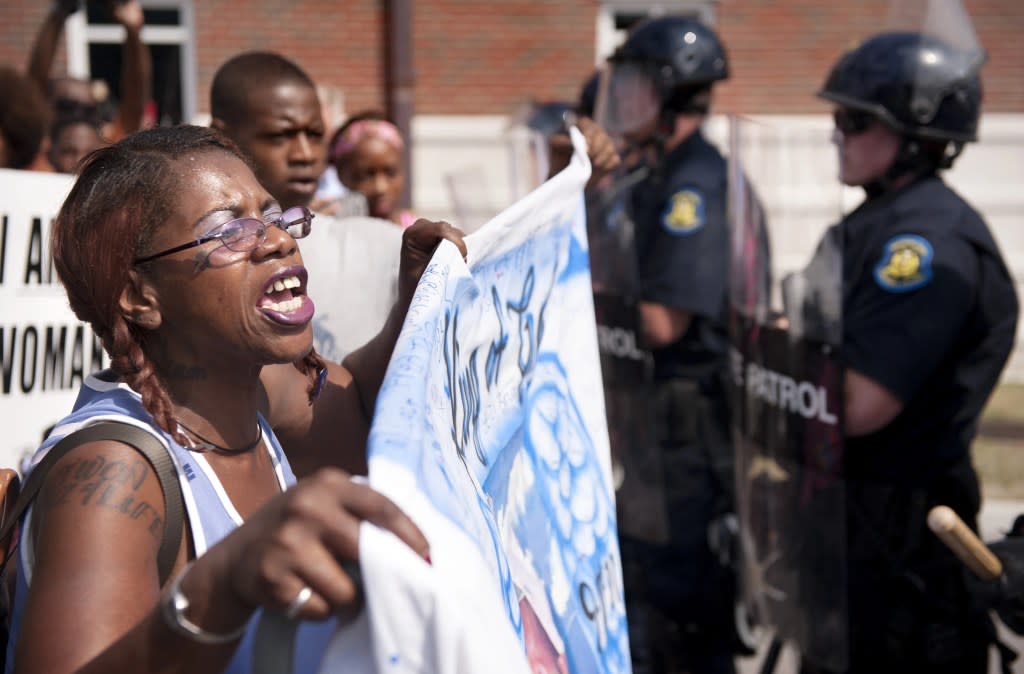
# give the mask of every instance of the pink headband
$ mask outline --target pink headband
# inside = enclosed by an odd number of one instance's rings
[[[405,146],[400,133],[395,125],[385,120],[362,120],[354,123],[339,136],[331,150],[331,159],[336,159],[353,151],[360,142],[369,138],[377,138],[399,150]]]

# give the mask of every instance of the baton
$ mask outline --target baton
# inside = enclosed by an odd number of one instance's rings
[[[982,581],[994,581],[1002,575],[1002,563],[949,506],[940,505],[932,508],[927,517],[928,526],[963,563]]]

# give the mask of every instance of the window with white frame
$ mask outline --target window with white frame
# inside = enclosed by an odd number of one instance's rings
[[[145,22],[141,39],[149,47],[153,65],[152,99],[156,107],[156,121],[160,124],[173,124],[193,121],[196,115],[196,75],[193,8],[191,0],[141,0]],[[121,48],[125,36],[123,27],[116,23],[102,3],[87,3],[85,12],[78,12],[69,19],[66,29],[69,75],[105,81],[113,93],[119,91]]]

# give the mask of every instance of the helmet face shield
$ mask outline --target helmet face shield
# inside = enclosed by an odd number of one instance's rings
[[[657,137],[662,116],[684,113],[707,114],[707,104],[702,95],[700,101],[690,101],[715,83],[729,77],[728,59],[723,45],[713,30],[696,19],[681,15],[663,15],[642,22],[633,28],[625,41],[609,59],[603,70],[597,93],[594,118],[620,143],[621,148],[644,146]]]
[[[505,138],[509,149],[510,167],[510,193],[515,200],[521,198],[544,182],[548,177],[551,167],[550,139],[558,133],[567,133],[568,126],[572,125],[574,116],[572,104],[565,102],[530,102],[520,106],[509,116],[509,124],[505,131]]]
[[[599,86],[595,113],[596,121],[603,126],[609,134],[620,137],[643,136],[645,132],[652,131],[658,119],[661,108],[661,98],[657,86],[650,73],[649,68],[639,64],[627,63],[611,63],[603,72]]]
[[[892,0],[887,24],[889,32],[908,32],[921,34],[922,41],[908,72],[910,122],[927,126],[936,118],[944,98],[954,93],[957,88],[967,86],[977,74],[987,57],[981,47],[969,15],[959,0]]]
[[[832,69],[819,96],[838,105],[869,112],[902,135],[921,139],[962,143],[976,141],[982,96],[979,72],[986,54],[979,44],[969,17],[958,0],[893,0],[887,30],[871,37],[842,57]]]
[[[979,42],[969,14],[959,0],[891,0],[886,25],[886,32],[911,32],[918,33],[944,43],[960,54],[964,59],[964,66],[977,71],[985,61],[985,54]]]

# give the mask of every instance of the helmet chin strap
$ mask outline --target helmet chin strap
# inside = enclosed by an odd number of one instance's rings
[[[663,105],[659,113],[659,118],[657,126],[654,132],[647,142],[649,147],[654,148],[657,166],[661,165],[664,158],[667,153],[666,148],[675,130],[675,112]]]
[[[886,172],[876,180],[863,186],[870,199],[890,191],[899,186],[905,185],[935,173],[940,169],[949,168],[962,149],[963,143],[954,143],[952,150],[948,145],[941,161],[937,162],[925,152],[920,140],[903,136],[898,152]]]
[[[669,142],[675,137],[676,132],[677,116],[687,114],[706,115],[708,111],[708,103],[701,101],[693,101],[693,97],[684,105],[663,105],[659,113],[659,119],[655,132],[645,141],[644,146],[653,148],[658,165],[660,165],[667,154]],[[689,132],[684,138],[690,136]]]

